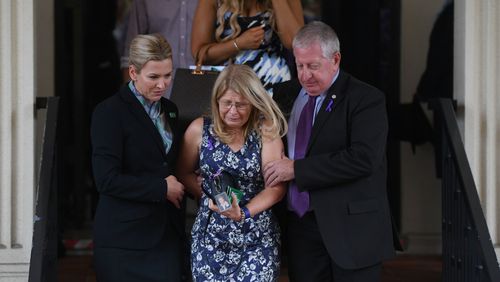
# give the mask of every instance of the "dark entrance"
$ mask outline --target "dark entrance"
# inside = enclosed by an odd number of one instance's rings
[[[118,56],[117,42],[113,36],[116,20],[123,0],[100,1],[96,0],[81,1],[67,0],[55,0],[56,51],[56,95],[61,97],[60,122],[58,141],[59,171],[59,202],[60,228],[65,238],[73,238],[90,239],[90,233],[97,196],[92,177],[90,162],[89,124],[92,111],[95,105],[103,99],[115,93],[121,83]],[[337,32],[341,40],[342,68],[359,78],[381,89],[386,95],[388,111],[399,105],[399,92],[400,0],[302,0],[304,7],[312,12],[307,14],[308,20],[317,17],[333,27]],[[388,145],[389,183],[389,196],[396,223],[400,223],[400,169],[399,142],[390,136]]]

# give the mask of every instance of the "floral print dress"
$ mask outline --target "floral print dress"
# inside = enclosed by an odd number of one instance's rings
[[[192,231],[191,256],[191,268],[194,281],[276,281],[279,275],[280,257],[280,236],[278,224],[270,209],[262,212],[241,222],[236,222],[208,209],[208,197],[203,193],[199,210]],[[261,171],[261,153],[262,143],[259,135],[255,132],[251,132],[242,148],[234,153],[227,144],[220,142],[219,138],[213,133],[213,125],[210,119],[204,117],[204,122],[200,156],[200,168],[204,180],[202,185],[209,191],[213,191],[213,177],[222,170],[229,172],[236,181],[239,189],[244,193],[240,203],[241,207],[247,203],[264,188],[263,177]]]

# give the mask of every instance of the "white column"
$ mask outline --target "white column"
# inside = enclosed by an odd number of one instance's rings
[[[471,1],[465,0],[460,0],[456,1],[455,21],[455,76],[454,81],[455,93],[459,101],[459,105],[463,107],[464,121],[463,133],[466,152],[469,160],[490,233],[498,255],[500,243],[500,205],[500,193],[498,189],[500,185],[500,148],[500,89],[500,3],[496,0]]]
[[[0,7],[0,281],[26,281],[28,272],[32,240],[34,192],[35,181],[34,170],[34,48],[34,35],[33,0],[0,0]]]

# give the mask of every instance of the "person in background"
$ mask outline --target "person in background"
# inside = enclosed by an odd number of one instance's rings
[[[337,35],[328,25],[317,21],[305,25],[297,34],[293,42],[293,50],[297,66],[298,80],[293,80],[276,86],[273,96],[288,119],[289,131],[287,135],[287,157],[267,163],[263,168],[267,187],[290,180],[288,191],[287,236],[288,241],[286,246],[290,281],[381,281],[381,261],[394,257],[393,234],[386,187],[386,142],[388,127],[384,93],[340,70],[340,45]]]
[[[123,72],[123,78],[125,82],[129,80],[128,73],[128,47],[132,39],[139,34],[161,33],[168,40],[172,48],[173,60],[175,63],[176,67],[187,68],[191,65],[193,65],[193,61],[190,55],[190,34],[192,26],[194,12],[195,12],[197,1],[193,0],[165,1],[166,0],[134,0],[130,12],[125,43],[125,50],[124,54],[121,58],[121,65]]]
[[[291,74],[287,61],[287,48],[290,49],[292,40],[296,32],[304,23],[301,0],[200,0],[196,10],[191,37],[191,50],[193,57],[197,58],[199,52],[205,52],[204,64],[214,65],[227,64],[231,62],[235,64],[246,64],[253,68],[266,89],[272,94],[272,87],[275,83],[290,80]]]
[[[446,98],[453,98],[453,62],[454,58],[453,54],[454,36],[454,1],[447,0],[442,10],[439,14],[433,26],[430,37],[425,70],[421,77],[417,87],[417,91],[416,95],[419,101],[428,102],[429,99],[441,97]]]
[[[116,17],[115,26],[113,30],[113,36],[116,42],[117,51],[121,59],[124,53],[127,48],[125,47],[126,33],[128,29],[128,25],[129,21],[131,7],[134,1],[132,0],[116,0]],[[128,69],[127,69],[128,63],[128,59],[124,62],[124,66],[127,70],[127,76],[128,78]]]
[[[283,144],[280,137],[286,133],[286,121],[275,103],[263,87],[259,79],[251,68],[245,65],[229,65],[219,75],[214,86],[211,99],[211,117],[199,117],[191,123],[184,136],[177,172],[179,179],[190,193],[200,199],[200,208],[192,230],[191,257],[191,268],[194,281],[273,281],[278,279],[280,267],[280,232],[279,225],[271,209],[273,205],[282,199],[286,192],[284,184],[276,183],[271,186],[265,186],[261,168],[270,161],[280,159],[283,153]],[[216,197],[216,178],[223,173],[229,173],[242,195],[239,201],[235,193],[228,196],[233,200],[231,208],[221,212],[206,193]],[[198,169],[201,173],[202,182],[198,182]]]
[[[119,92],[97,105],[93,114],[91,127],[92,161],[95,182],[100,196],[95,216],[94,229],[94,263],[97,281],[181,281],[182,250],[181,239],[183,232],[180,207],[184,193],[184,187],[173,174],[178,150],[177,118],[178,112],[177,106],[163,96],[172,79],[172,51],[168,42],[159,34],[152,35],[139,35],[130,43],[129,68],[130,82],[123,86]]]

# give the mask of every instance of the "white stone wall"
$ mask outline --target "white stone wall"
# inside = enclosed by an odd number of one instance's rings
[[[454,63],[454,96],[458,103],[458,117],[467,155],[473,174],[490,233],[498,254],[500,254],[500,194],[499,190],[500,184],[500,44],[500,2],[496,0],[473,1],[463,0],[455,0]],[[408,144],[403,144],[401,151],[402,165],[402,234],[407,240],[410,253],[419,253],[440,252],[440,182],[434,178],[432,148],[426,145],[417,148],[417,155],[412,155]],[[443,5],[443,1],[431,1],[406,0],[401,2],[402,7],[401,92],[401,102],[409,102],[424,68],[425,55],[420,52],[427,49],[428,40],[433,18]]]
[[[463,133],[466,152],[469,160],[492,240],[499,255],[500,237],[500,193],[498,189],[500,185],[500,173],[499,169],[500,159],[500,44],[500,2],[496,0],[471,1],[460,0],[456,1],[455,22],[455,76],[454,83],[455,91],[460,107],[464,109],[461,113],[464,118]]]
[[[34,33],[33,0],[1,0],[0,5],[0,281],[26,281],[28,271],[32,240],[34,189],[35,178],[34,167]]]

